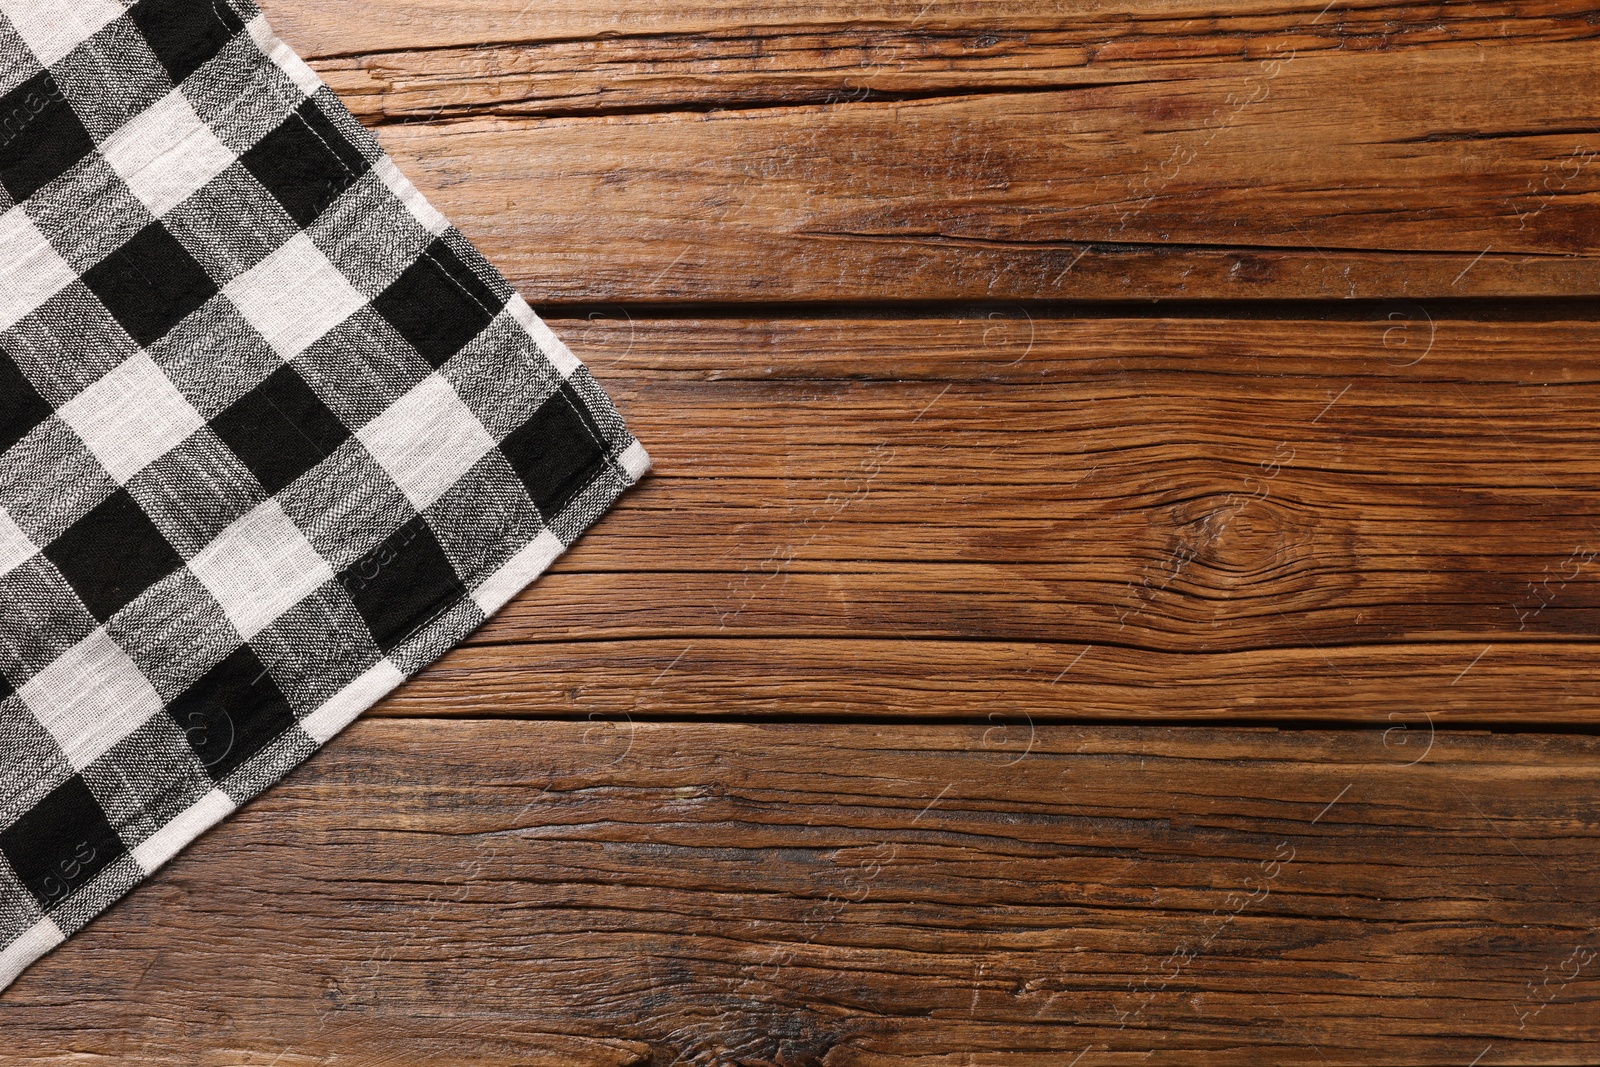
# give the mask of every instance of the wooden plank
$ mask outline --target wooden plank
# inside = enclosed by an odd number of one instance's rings
[[[293,2],[274,5],[318,71],[364,121],[374,124],[479,114],[540,115],[857,102],[894,96],[1029,90],[1214,76],[1220,67],[1267,57],[1290,40],[1296,55],[1591,39],[1598,33],[1592,0],[1539,2],[1489,0],[1469,5],[1382,4],[1332,13],[1237,4],[1198,16],[1170,5],[1130,5],[1127,11],[1081,10],[1046,17],[1040,4],[1025,12],[994,3],[976,12],[933,3],[915,16],[892,19],[858,5],[812,7],[813,25],[774,23],[772,9],[728,6],[711,23],[673,32],[616,31],[614,7],[566,14],[589,16],[555,36],[543,4],[526,5],[520,18],[502,4],[480,4],[459,13],[407,49],[379,48],[388,34],[413,26],[411,4],[391,18],[336,22],[338,6]],[[675,6],[652,12],[651,24],[687,15]]]
[[[1107,83],[1051,79],[1016,86],[946,69],[873,88],[871,71],[902,66],[892,49],[834,87],[813,81],[792,106],[740,97],[740,85],[768,79],[760,64],[720,76],[718,53],[679,60],[662,87],[651,66],[682,49],[640,55],[632,42],[614,60],[657,89],[630,90],[571,48],[550,63],[598,69],[584,84],[562,74],[547,91],[579,102],[606,92],[647,113],[538,120],[469,93],[438,122],[404,122],[381,131],[396,160],[535,302],[832,300],[1012,298],[1086,300],[1576,295],[1600,293],[1600,83],[1588,76],[1598,57],[1586,12],[1540,7],[1527,36],[1487,37],[1483,15],[1456,40],[1419,41],[1415,47],[1347,49],[1319,34],[1308,12],[1254,19],[1256,36],[1241,45],[1236,25],[1207,28],[1211,59],[1180,58],[1203,48],[1178,19],[1175,66],[1141,57]],[[484,86],[477,64],[500,63],[492,52],[425,60],[445,82]],[[671,86],[685,81],[726,89],[739,110],[650,112],[653,107],[708,107]],[[795,44],[797,68],[816,64],[817,50],[852,49],[830,38]],[[1437,25],[1432,9],[1409,12],[1407,25]],[[1045,51],[1083,45],[1045,40]],[[1036,69],[1027,51],[1011,65]],[[1098,12],[1079,23],[1091,35]]]
[[[274,24],[307,58],[328,60],[414,52],[413,62],[426,61],[420,53],[546,46],[581,40],[624,49],[666,38],[679,38],[685,50],[714,49],[719,38],[738,34],[755,43],[800,38],[820,28],[874,34],[874,50],[897,49],[892,58],[914,64],[946,46],[948,34],[1076,34],[1090,62],[1239,54],[1221,46],[1221,39],[1288,29],[1304,34],[1308,47],[1368,48],[1507,38],[1550,40],[1594,35],[1592,0],[1476,0],[1472,5],[1384,3],[1327,6],[1323,0],[1230,0],[1225,4],[1196,0],[878,0],[868,2],[711,0],[665,5],[627,0],[602,7],[565,0],[408,0],[403,4],[375,4],[370,0],[262,0]],[[1015,39],[972,44],[997,56],[1015,55]],[[792,73],[784,48],[768,48],[776,76]],[[505,70],[473,69],[473,77],[491,81]],[[914,46],[898,35],[908,29],[920,35]],[[1050,57],[1047,51],[1029,50],[1029,62]],[[959,59],[972,61],[971,47]]]
[[[831,106],[542,120],[492,119],[395,126],[383,138],[399,162],[535,301],[831,300],[1013,298],[1087,299],[1568,295],[1600,293],[1596,262],[1600,84],[1581,75],[1595,66],[1596,48],[1587,43],[1310,58],[1240,74],[1181,82]]]
[[[1045,17],[1116,20],[1131,12],[1165,12],[1172,16],[1209,17],[1217,8],[1198,0],[1179,0],[1167,5],[1154,0],[938,0],[869,0],[863,3],[799,0],[753,3],[748,0],[697,0],[669,5],[630,0],[603,7],[572,0],[405,0],[404,4],[363,0],[266,0],[261,5],[282,33],[309,57],[466,46],[495,42],[538,41],[624,35],[709,34],[734,26],[809,26],[817,23],[935,25],[957,20],[1004,22]],[[1314,16],[1317,4],[1286,4],[1278,0],[1239,0],[1228,8],[1239,13],[1303,10]]]
[[[624,723],[662,717],[874,720],[907,719],[985,722],[1022,744],[1033,728],[1050,722],[1097,720],[1150,723],[1187,721],[1338,722],[1424,734],[1437,725],[1592,728],[1600,714],[1600,683],[1592,671],[1600,646],[1595,640],[1560,642],[1411,642],[1309,646],[1286,619],[1288,646],[1243,652],[1158,652],[1109,644],[810,637],[732,639],[689,632],[655,639],[579,641],[473,647],[452,652],[372,713],[381,716],[448,716],[567,717]]]
[[[1042,728],[1022,752],[982,727],[642,724],[625,733],[582,723],[365,721],[23,977],[6,997],[7,1055],[39,1067],[109,1061],[149,1064],[512,1063],[1051,1064],[1330,1064],[1587,1062],[1600,1054],[1600,969],[1592,903],[1600,889],[1600,742],[1596,738],[1438,733],[1426,750],[1376,730],[1336,733],[1193,729]]]
[[[437,714],[456,695],[475,713],[857,715],[1343,718],[1370,723],[1425,710],[1445,721],[1591,723],[1600,705],[1589,668],[1600,623],[1600,506],[1595,497],[1600,382],[1583,354],[1600,347],[1600,322],[1430,318],[1424,308],[1385,305],[1348,320],[1032,318],[1016,307],[921,319],[592,318],[550,320],[610,387],[655,459],[655,472],[548,574],[471,639],[480,649],[449,658],[399,706],[404,714]],[[1095,650],[1056,685],[1052,682],[1089,645]]]

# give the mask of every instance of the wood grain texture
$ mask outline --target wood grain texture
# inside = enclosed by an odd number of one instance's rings
[[[1394,304],[1345,319],[1047,318],[1013,306],[936,318],[775,320],[607,317],[550,320],[611,387],[655,457],[655,472],[549,574],[399,698],[400,714],[433,714],[467,699],[473,714],[852,715],[1344,719],[1376,723],[1395,713],[1477,723],[1593,723],[1600,695],[1590,670],[1600,618],[1600,522],[1596,451],[1585,444],[1600,408],[1600,386],[1587,355],[1600,346],[1600,323],[1431,317],[1425,307]]]
[[[1600,742],[1587,738],[1449,733],[1043,727],[1031,733],[977,727],[439,722],[363,722],[13,987],[6,1009],[8,1055],[42,1067],[92,1062],[308,1064],[906,1064],[1091,1065],[1124,1063],[1461,1064],[1590,1062],[1600,1054],[1600,964],[1593,909],[1600,873],[1593,842],[1600,811]]]
[[[1008,29],[1004,12],[902,26],[752,27],[754,11],[728,11],[720,32],[695,29],[709,53],[638,31],[602,44],[603,18],[581,36],[556,38],[549,73],[533,79],[550,36],[537,10],[491,7],[466,25],[510,38],[509,48],[428,50],[423,69],[396,76],[380,64],[410,60],[346,49],[321,66],[378,120],[390,114],[413,120],[382,130],[384,143],[425,191],[537,302],[726,300],[1174,299],[1595,294],[1600,291],[1600,98],[1592,10],[1543,4],[1524,21],[1474,6],[1464,22],[1438,19],[1438,6],[1381,8],[1335,30],[1310,10],[1245,11],[1230,19],[1122,17],[1133,42],[1089,55],[1087,41],[1106,39],[1100,12]],[[1012,57],[990,64],[947,54],[989,40]],[[793,89],[769,55],[804,72]],[[1006,65],[1032,71],[1024,85]]]
[[[426,192],[511,278],[604,383],[655,460],[655,472],[497,618],[25,976],[0,1001],[6,1064],[704,1067],[1100,1067],[1106,1065],[1600,1064],[1600,714],[1600,373],[1600,80],[1600,8],[1583,0],[1326,5],[1324,0],[899,0],[576,4],[562,0],[262,0],[265,11]]]
[[[1592,0],[1490,3],[1467,5],[1381,4],[1318,15],[1316,8],[1214,11],[1203,18],[1170,3],[1111,16],[1104,12],[1044,15],[1040,6],[1025,14],[994,3],[976,12],[930,3],[918,17],[896,19],[858,5],[814,5],[812,25],[775,23],[773,9],[731,7],[709,29],[618,32],[610,8],[587,13],[591,20],[554,35],[541,4],[516,20],[506,5],[480,4],[455,16],[449,26],[462,45],[437,44],[422,51],[384,47],[383,34],[396,28],[369,20],[357,30],[334,22],[327,4],[285,4],[284,16],[319,72],[360,117],[374,124],[491,114],[507,116],[596,114],[681,109],[856,103],[873,100],[1206,78],[1279,53],[1288,43],[1296,56],[1593,39],[1598,33]]]
[[[1102,25],[1107,37],[1116,36],[1118,27],[1135,27],[1150,19],[1220,19],[1301,13],[1308,22],[1322,9],[1314,0],[1299,3],[1280,0],[1233,0],[1224,7],[1208,0],[869,0],[861,3],[782,1],[757,5],[744,0],[702,0],[672,5],[626,0],[602,8],[572,0],[408,0],[402,6],[390,0],[268,0],[263,6],[307,58],[467,47],[498,43],[676,33],[706,35],[752,26],[783,28],[820,24],[913,27],[988,20],[993,26],[1021,21]],[[1544,0],[1537,9],[1528,4],[1518,5],[1519,13],[1569,11]],[[1337,9],[1336,22],[1350,16],[1347,9]]]

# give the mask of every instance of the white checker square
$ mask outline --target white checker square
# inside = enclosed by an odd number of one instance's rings
[[[495,445],[492,438],[447,382],[435,374],[422,380],[359,431],[358,438],[418,510],[428,507],[456,482]]]
[[[264,14],[255,17],[247,26],[247,32],[259,47],[291,80],[306,96],[314,95],[323,82],[320,78],[291,47],[275,35]]]
[[[52,919],[46,917],[41,919],[7,947],[0,951],[0,988],[4,988],[13,980],[33,961],[65,940],[65,935]]]
[[[100,149],[112,168],[121,176],[141,202],[159,219],[229,166],[236,157],[197,116],[180,90],[173,91],[112,134]]]
[[[368,708],[401,683],[405,677],[389,659],[384,658],[303,719],[299,725],[317,744],[324,744]]]
[[[580,367],[580,362],[570,349],[531,308],[520,294],[514,293],[508,302],[507,306],[514,319],[533,337],[539,349],[549,360],[563,378],[568,378]]]
[[[152,873],[178,853],[183,847],[205,830],[220,821],[236,809],[236,805],[227,794],[218,789],[213,789],[132,850],[132,857],[147,874]]]
[[[652,469],[652,459],[641,443],[635,440],[618,456],[618,461],[631,482],[637,482]]]
[[[161,698],[127,653],[100,627],[66,652],[19,689],[19,696],[54,739],[75,769],[82,770],[163,708]]]
[[[76,46],[123,13],[123,7],[112,0],[0,0],[0,8],[41,64],[47,67],[69,54]]]
[[[113,477],[121,484],[204,425],[204,420],[181,394],[147,352],[141,351],[122,363],[59,409],[58,414],[81,438]]]
[[[19,205],[0,216],[0,330],[8,329],[74,280],[76,275],[29,218]]]
[[[365,299],[303,232],[292,238],[262,262],[228,284],[222,292],[283,359],[290,360],[367,303]]]
[[[485,581],[472,591],[472,596],[486,616],[492,615],[543,572],[567,547],[546,528]]]
[[[187,565],[208,589],[245,641],[254,637],[294,605],[334,577],[333,572],[275,500],[270,499],[229,525]]]
[[[426,198],[400,170],[390,157],[384,155],[373,169],[380,180],[406,207],[409,211],[427,231],[435,236],[442,235],[449,227],[448,220],[428,202]]]
[[[36,552],[37,548],[23,531],[19,527],[4,508],[0,508],[0,575],[4,575],[29,558]]]

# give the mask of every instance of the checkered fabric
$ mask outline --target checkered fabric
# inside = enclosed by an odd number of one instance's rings
[[[433,208],[247,0],[0,0],[0,988],[240,804],[268,787],[392,688],[455,644],[537,575],[648,469],[650,460],[586,369],[470,244]]]

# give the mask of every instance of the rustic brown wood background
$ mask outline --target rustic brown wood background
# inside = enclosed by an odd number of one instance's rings
[[[20,980],[0,1006],[0,1059],[27,1064],[924,1067],[1147,1064],[1571,1064],[1600,1062],[1600,321],[1600,7],[1586,0],[1228,0],[686,0],[264,0],[268,16],[590,365],[653,454],[657,470],[545,577],[482,631]]]

